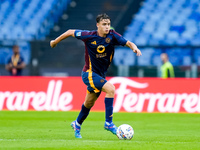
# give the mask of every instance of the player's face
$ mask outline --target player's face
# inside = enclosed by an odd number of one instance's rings
[[[105,19],[101,20],[98,24],[97,22],[97,26],[99,34],[104,35],[108,34],[110,29],[110,20],[108,19]]]
[[[167,60],[168,59],[166,54],[161,54],[161,59],[164,64]]]
[[[19,52],[19,47],[13,47],[13,52],[14,54],[18,54]]]

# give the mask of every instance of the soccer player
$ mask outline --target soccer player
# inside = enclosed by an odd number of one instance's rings
[[[85,65],[82,72],[82,78],[83,82],[87,85],[87,92],[84,103],[83,102],[82,108],[76,120],[71,123],[72,128],[74,129],[76,138],[82,138],[81,133],[80,135],[81,126],[83,122],[87,117],[96,100],[97,100],[101,92],[102,91],[106,93],[105,100],[105,121],[104,128],[109,131],[116,135],[117,127],[113,124],[112,120],[113,116],[113,103],[114,99],[115,89],[114,85],[109,82],[105,79],[105,75],[110,64],[113,58],[114,52],[114,46],[117,45],[127,46],[133,50],[133,52],[140,56],[141,52],[134,43],[128,41],[115,31],[110,29],[111,21],[110,17],[106,14],[101,14],[97,16],[96,21],[97,30],[93,31],[79,30],[72,30],[70,29],[58,37],[54,40],[51,40],[50,45],[53,48],[61,41],[71,36],[81,40],[85,43]]]

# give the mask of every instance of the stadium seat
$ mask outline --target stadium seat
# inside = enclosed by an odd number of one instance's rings
[[[27,64],[30,60],[30,47],[28,41],[35,40],[35,39],[39,40],[43,40],[48,33],[49,33],[50,29],[58,19],[61,15],[63,11],[67,8],[67,6],[71,0],[59,0],[59,2],[56,0],[42,0],[44,1],[38,0],[2,0],[0,4],[1,4],[0,15],[0,40],[4,41],[8,40],[17,41],[20,47],[22,55],[23,53],[25,60]],[[12,52],[11,46],[13,45],[9,45],[4,47],[6,48],[2,48],[0,54],[0,64],[4,64],[6,62],[6,58],[13,53]],[[21,44],[23,40],[24,40],[24,44],[22,46]],[[54,11],[50,11],[53,9],[54,7]]]
[[[130,49],[126,48],[120,48],[122,47],[118,48],[115,50],[115,55],[114,60],[113,60],[115,65],[122,65],[131,66],[135,65],[135,58],[136,60],[135,56],[136,57],[132,51]]]
[[[153,65],[151,63],[152,59],[151,61],[152,57],[152,56],[155,51],[153,48],[142,48],[141,50],[143,54],[142,53],[142,57],[138,57],[138,59],[136,60],[138,60],[137,64],[140,66],[144,66]]]
[[[5,1],[1,2],[0,16],[1,22],[1,27],[4,28],[3,32],[3,36],[0,36],[0,40],[10,39],[15,40],[19,39],[26,40],[28,36],[28,40],[37,39],[41,39],[38,35],[38,31],[42,28],[44,21],[46,20],[49,22],[45,24],[54,24],[58,19],[58,18],[66,7],[66,5],[71,1],[69,0],[60,0],[58,4],[56,0],[46,0],[42,1],[38,0],[7,0],[9,1]],[[43,29],[48,30],[45,32],[41,32],[44,34],[48,33],[49,27],[47,28],[43,27]],[[9,35],[9,31],[12,31],[13,35],[11,38]],[[55,11],[50,11],[53,7]],[[48,17],[53,15],[55,17],[51,18],[50,17]],[[19,33],[23,30],[23,34]],[[46,35],[42,35],[43,38]],[[15,26],[15,28],[12,27]]]
[[[195,60],[195,63],[198,65],[200,65],[200,48],[196,48],[194,51],[193,56]]]
[[[181,65],[183,66],[187,66],[191,65],[193,61],[193,57],[195,57],[195,61],[199,66],[200,64],[200,49],[196,49],[193,56],[193,49],[184,48],[184,46],[200,46],[200,37],[199,30],[200,26],[199,22],[200,18],[200,10],[199,12],[200,5],[199,0],[175,0],[145,0],[142,4],[137,14],[134,15],[134,17],[125,32],[123,36],[127,39],[133,42],[138,46],[182,46],[182,49],[178,48],[165,48],[159,49],[143,48],[141,49],[143,54],[141,58],[138,58],[138,64],[142,66],[157,65],[161,63],[160,58],[161,51],[168,53],[170,60],[173,65],[177,66]]]
[[[134,42],[137,38],[137,43],[143,45],[144,43],[144,39],[137,36],[133,38],[129,37],[134,33],[148,33],[152,35],[147,38],[147,42],[152,45],[156,44],[160,44],[167,45],[176,44],[181,46],[189,44],[196,45],[196,42],[192,42],[195,37],[195,35],[198,31],[199,26],[197,21],[200,20],[200,14],[198,10],[200,6],[199,0],[190,0],[192,1],[182,0],[173,1],[171,0],[164,1],[156,0],[146,0],[143,4],[138,13],[136,14],[124,35],[126,37]],[[170,41],[161,42],[165,38]],[[133,33],[132,28],[136,28]],[[151,37],[153,37],[153,41],[151,41]]]

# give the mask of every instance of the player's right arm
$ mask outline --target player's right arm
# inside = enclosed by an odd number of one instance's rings
[[[53,48],[61,41],[69,37],[69,36],[76,37],[74,36],[75,30],[70,29],[68,30],[62,34],[54,40],[51,40],[50,42],[50,46]]]
[[[10,63],[5,65],[5,69],[9,71],[12,69],[12,64]]]

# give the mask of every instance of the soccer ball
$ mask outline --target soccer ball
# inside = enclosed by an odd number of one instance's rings
[[[133,129],[130,125],[126,124],[123,124],[119,126],[116,133],[117,137],[121,140],[131,140],[134,134],[134,130]]]

